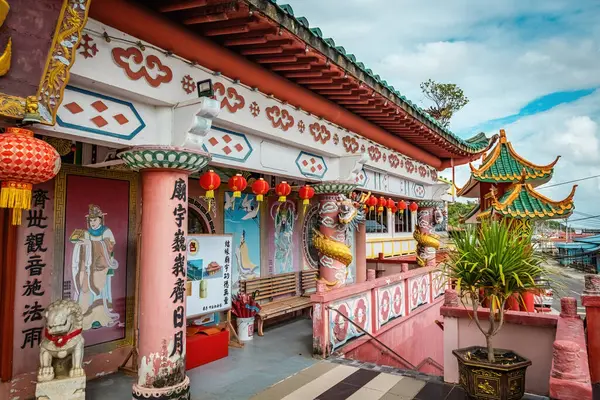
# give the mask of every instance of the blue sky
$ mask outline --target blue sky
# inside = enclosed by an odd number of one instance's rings
[[[430,78],[441,82],[458,84],[470,100],[469,104],[452,118],[451,129],[463,138],[481,130],[491,135],[503,127],[519,153],[536,163],[546,164],[560,154],[562,158],[556,167],[553,184],[600,173],[600,65],[600,1],[592,0],[502,0],[431,0],[427,1],[395,0],[278,0],[292,5],[296,16],[305,16],[313,27],[320,27],[325,38],[330,37],[410,99],[425,109],[429,104],[420,91],[419,84]],[[579,211],[594,215],[600,214],[600,204],[597,199],[600,188],[600,179],[581,182],[576,197],[576,206]],[[542,190],[545,195],[559,200],[568,194],[570,187],[565,185]],[[468,179],[468,166],[457,169],[457,181],[460,186]],[[600,219],[586,222],[589,226],[600,226]]]

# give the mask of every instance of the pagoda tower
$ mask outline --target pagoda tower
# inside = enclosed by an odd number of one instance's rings
[[[479,204],[467,215],[463,217],[463,222],[470,223],[476,223],[484,218],[509,218],[518,221],[516,227],[530,231],[532,221],[537,220],[567,218],[571,215],[574,209],[573,199],[577,185],[565,199],[560,201],[554,201],[537,192],[535,188],[548,182],[552,178],[554,165],[559,161],[560,155],[551,163],[547,165],[536,165],[526,160],[517,153],[507,138],[504,130],[500,130],[500,140],[488,155],[484,154],[481,166],[477,169],[470,163],[471,173],[469,181],[456,193],[460,197],[479,198]]]

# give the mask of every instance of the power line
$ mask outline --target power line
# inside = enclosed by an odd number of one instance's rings
[[[543,185],[535,189],[541,190],[539,189],[545,189],[563,185],[567,184],[572,183],[583,181],[600,177],[600,175],[593,175],[595,176],[590,176],[574,180],[563,182],[551,185],[545,186],[543,186]]]
[[[591,216],[583,218],[573,220],[569,220],[569,223],[581,221],[591,219],[600,218],[600,215],[595,215],[597,216]]]

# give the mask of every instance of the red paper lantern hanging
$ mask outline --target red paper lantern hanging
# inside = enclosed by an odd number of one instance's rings
[[[396,206],[395,200],[394,202],[391,198],[388,198],[386,207],[387,205],[388,210],[390,210]]]
[[[291,193],[291,186],[285,181],[282,182],[276,186],[276,193],[279,197],[278,201],[280,202],[284,202],[286,201],[286,197]]]
[[[221,179],[220,179],[219,175],[212,170],[210,170],[204,174],[200,177],[199,184],[206,192],[205,198],[209,199],[214,199],[214,191],[218,189],[221,183]]]
[[[262,178],[257,179],[252,185],[252,190],[255,195],[256,195],[256,199],[258,202],[262,202],[264,198],[264,197],[268,192],[270,188],[268,182],[267,182]]]
[[[416,202],[412,202],[409,207],[410,211],[414,213],[415,212],[418,210],[418,204]]]
[[[303,205],[306,206],[309,204],[310,200],[314,195],[315,193],[314,189],[310,186],[309,185],[305,185],[299,189],[299,195],[303,200]]]
[[[368,206],[370,211],[373,211],[378,202],[376,197],[374,196],[370,196],[366,202],[367,206]]]
[[[387,203],[386,199],[382,196],[381,196],[378,201],[378,213],[382,214],[385,206],[386,208]]]
[[[236,175],[230,178],[228,182],[228,186],[233,192],[233,198],[237,198],[241,197],[241,192],[245,190],[247,186],[247,182],[245,178],[240,174],[236,174]]]
[[[404,200],[400,200],[402,201],[398,202],[398,208],[400,213],[402,214],[407,209],[407,205],[405,201]]]
[[[391,208],[391,211],[394,215],[398,210],[399,209],[395,206]]]
[[[0,134],[0,179],[1,183],[0,198],[0,207],[13,209],[12,225],[21,225],[22,210],[31,209],[32,186],[52,179],[59,171],[61,164],[60,155],[50,144],[35,138],[33,132],[24,128],[8,127],[4,134]]]

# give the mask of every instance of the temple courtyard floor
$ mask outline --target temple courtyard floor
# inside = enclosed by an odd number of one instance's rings
[[[188,371],[191,383],[191,400],[276,400],[280,399],[293,400],[339,400],[343,399],[362,400],[445,400],[468,399],[460,387],[443,383],[440,378],[352,360],[334,359],[322,361],[312,358],[312,322],[308,319],[299,319],[266,330],[263,337],[256,336],[241,349],[230,348],[228,357]],[[86,398],[91,400],[112,399],[129,399],[133,378],[119,372],[88,382]],[[536,396],[527,396],[523,399],[544,399]]]

